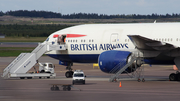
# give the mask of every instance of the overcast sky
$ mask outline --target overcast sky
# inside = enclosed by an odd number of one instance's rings
[[[111,14],[150,14],[154,13],[161,14],[165,14],[170,13],[168,14],[176,13],[180,14],[180,0],[0,0],[0,11],[2,11],[4,12],[12,10],[12,11],[19,10],[42,10],[46,11],[59,12],[63,14],[67,14],[78,13],[82,12],[83,13],[91,13],[106,14],[110,15]]]

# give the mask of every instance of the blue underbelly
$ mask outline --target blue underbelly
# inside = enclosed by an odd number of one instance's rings
[[[98,63],[98,60],[99,54],[68,54],[70,55],[66,54],[45,54],[53,58],[57,59],[61,61],[68,62],[84,63]],[[174,59],[168,60],[159,60],[151,58],[152,59],[144,59],[145,64],[158,65],[173,65],[175,64],[173,60]]]

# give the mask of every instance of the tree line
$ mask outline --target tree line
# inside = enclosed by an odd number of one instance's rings
[[[73,19],[109,19],[118,18],[135,19],[151,19],[168,18],[180,18],[180,14],[175,13],[171,14],[168,14],[168,13],[164,15],[160,14],[153,14],[155,13],[147,15],[133,14],[127,15],[123,14],[111,15],[104,14],[90,13],[81,13],[65,14],[57,13],[49,11],[38,11],[34,10],[30,11],[26,10],[18,10],[16,11],[10,11],[4,12],[0,11],[0,16],[7,15],[23,17],[35,17],[52,18],[56,18]]]
[[[9,37],[47,37],[54,32],[67,27],[71,27],[67,25],[19,25],[15,24],[13,25],[0,25],[0,33],[4,34]]]

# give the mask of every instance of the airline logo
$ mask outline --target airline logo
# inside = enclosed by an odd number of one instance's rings
[[[126,44],[72,44],[70,45],[71,49],[71,51],[86,51],[101,50],[111,50],[117,48],[128,48],[128,43],[124,43]]]

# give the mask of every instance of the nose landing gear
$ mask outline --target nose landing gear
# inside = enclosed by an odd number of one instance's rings
[[[67,71],[65,74],[66,78],[72,78],[72,76],[74,72],[72,71]]]
[[[66,78],[72,78],[74,72],[73,72],[71,67],[72,65],[73,64],[69,64],[66,68],[66,70],[70,70],[65,73]]]

